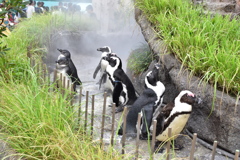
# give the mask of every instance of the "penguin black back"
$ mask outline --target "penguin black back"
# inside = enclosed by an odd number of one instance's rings
[[[155,109],[161,104],[164,92],[165,92],[165,87],[160,81],[158,77],[159,77],[159,66],[160,65],[156,64],[152,71],[148,72],[148,73],[145,78],[145,85],[146,87],[142,94],[140,94],[140,95],[130,108],[130,109],[127,116],[126,133],[131,136],[136,136],[136,128],[138,113],[142,112],[143,113],[142,122],[143,123],[141,131],[141,137],[139,138],[143,139],[147,138],[147,131],[150,131],[149,130]],[[118,133],[119,134],[123,133],[122,132],[122,128],[121,127]]]

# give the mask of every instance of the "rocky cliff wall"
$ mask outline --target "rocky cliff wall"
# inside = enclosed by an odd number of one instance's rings
[[[236,149],[240,149],[240,106],[239,97],[232,97],[220,91],[214,92],[214,88],[210,85],[205,83],[200,83],[200,79],[190,74],[188,70],[184,68],[181,68],[181,64],[176,57],[172,54],[167,54],[166,48],[163,42],[155,34],[153,28],[142,13],[141,11],[136,8],[135,11],[135,18],[140,27],[145,38],[154,54],[159,55],[159,62],[162,66],[161,73],[161,81],[165,84],[166,88],[166,93],[164,97],[164,103],[172,101],[178,93],[182,90],[186,89],[190,90],[203,99],[203,102],[197,106],[194,106],[193,111],[186,127],[187,130],[193,133],[197,133],[200,138],[213,145],[213,141],[218,141],[218,146],[223,148],[228,151],[234,153]],[[146,72],[138,76],[132,76],[131,78],[137,90],[141,92],[143,88],[144,84],[143,80],[146,74]],[[150,65],[150,69],[153,67]]]

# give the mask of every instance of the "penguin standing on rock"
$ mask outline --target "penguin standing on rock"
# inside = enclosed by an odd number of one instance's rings
[[[176,139],[177,137],[184,128],[189,118],[192,111],[192,105],[201,103],[201,99],[196,97],[193,93],[187,90],[184,90],[179,93],[179,95],[175,98],[174,103],[172,102],[169,103],[162,108],[161,109],[160,114],[156,117],[157,122],[156,135],[156,139],[160,142],[156,142],[155,147],[157,147],[159,143],[160,143],[169,139],[169,138]],[[171,135],[173,136],[169,137],[168,136],[168,128],[172,129]],[[176,148],[183,148],[180,146]]]
[[[128,105],[132,105],[135,101],[137,98],[137,94],[133,85],[129,78],[126,74],[122,68],[122,63],[120,58],[114,53],[109,53],[105,59],[106,60],[107,60],[109,64],[106,69],[106,72],[108,76],[107,78],[111,81],[112,85],[112,95],[113,103],[116,103],[116,106],[119,107],[116,111],[116,112],[120,112],[123,110],[123,106]]]
[[[142,112],[142,123],[140,139],[147,139],[148,137],[148,132],[150,128],[153,117],[153,114],[156,108],[162,104],[164,92],[165,92],[165,88],[164,84],[160,81],[159,76],[159,70],[160,66],[157,62],[154,67],[152,71],[149,71],[145,77],[145,89],[142,94],[138,97],[134,104],[131,106],[129,111],[127,115],[126,124],[126,135],[128,136],[135,137],[137,132],[137,128],[136,128],[138,116],[138,113]],[[123,130],[121,125],[121,127],[118,132],[119,135],[122,135]]]
[[[58,63],[58,61],[65,57],[68,61],[68,66],[69,68],[67,73],[69,77],[70,77],[74,87],[74,91],[76,91],[76,85],[81,85],[82,83],[79,77],[78,76],[77,70],[71,58],[71,55],[69,51],[67,50],[61,49],[57,49],[60,53],[59,57],[58,55],[58,60],[55,62]]]
[[[66,77],[66,80],[64,85],[66,86],[64,87],[67,87],[67,83],[69,79],[70,83],[72,83],[72,81],[70,77],[69,78],[69,74],[71,74],[71,71],[69,65],[69,59],[65,57],[59,57],[59,58],[56,62],[57,78],[58,79],[60,79],[60,75],[62,72],[62,76]],[[60,85],[58,84],[57,84],[58,86]],[[68,89],[70,88],[65,88]],[[75,91],[75,88],[74,89]]]
[[[99,84],[99,89],[100,89],[102,84],[107,83],[106,86],[106,89],[111,89],[107,87],[110,85],[108,83],[112,83],[108,81],[107,76],[105,70],[106,72],[106,68],[109,63],[108,62],[105,58],[106,58],[107,54],[112,52],[111,48],[109,46],[105,46],[100,48],[99,48],[96,50],[102,52],[101,58],[99,63],[94,72],[93,77],[95,79],[97,75],[97,73],[100,71],[101,72]]]

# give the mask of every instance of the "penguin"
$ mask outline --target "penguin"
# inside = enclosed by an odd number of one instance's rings
[[[100,89],[102,84],[107,83],[107,85],[105,85],[106,89],[112,89],[108,87],[110,82],[108,81],[106,72],[105,71],[108,64],[109,64],[108,61],[105,60],[105,58],[107,55],[107,54],[112,52],[111,48],[108,46],[104,46],[100,48],[97,48],[97,52],[98,51],[102,52],[101,58],[99,63],[94,72],[93,77],[95,79],[97,75],[97,74],[100,70],[101,74],[100,77],[100,81],[98,82],[99,86],[99,90]]]
[[[106,72],[110,81],[112,85],[110,86],[112,90],[112,97],[113,103],[116,103],[116,106],[119,107],[116,111],[116,112],[120,112],[123,110],[123,106],[128,105],[132,105],[135,101],[137,98],[137,94],[133,85],[129,78],[126,74],[122,68],[122,63],[120,58],[114,53],[109,53],[104,59],[108,61],[109,64],[106,69]]]
[[[61,57],[59,57],[59,58],[56,62],[57,78],[58,79],[60,79],[60,75],[62,72],[62,76],[65,77],[66,77],[65,84],[62,84],[63,85],[67,88],[65,89],[70,89],[68,88],[67,87],[67,82],[70,81],[68,82],[72,83],[72,79],[69,76],[69,75],[71,71],[69,65],[69,59],[63,56]],[[59,88],[59,86],[60,84],[57,84]],[[75,87],[74,85],[73,87]]]
[[[81,85],[82,83],[79,77],[78,76],[77,70],[71,58],[71,55],[69,51],[64,49],[56,49],[60,52],[60,56],[59,54],[58,59],[56,62],[57,64],[57,61],[58,61],[62,58],[64,57],[68,59],[69,63],[69,65],[68,63],[69,69],[67,73],[69,77],[70,76],[72,82],[75,87],[74,86],[74,91],[76,91],[76,85]]]
[[[134,103],[130,108],[126,119],[126,135],[132,137],[136,137],[137,130],[136,125],[137,125],[138,113],[140,113],[141,112],[143,116],[142,117],[141,133],[140,138],[143,139],[147,139],[148,135],[148,132],[150,128],[153,116],[153,114],[156,108],[162,104],[163,98],[165,92],[165,88],[164,84],[160,81],[159,77],[159,73],[160,65],[156,63],[153,69],[146,74],[145,79],[145,87],[144,91],[140,95]],[[121,127],[118,131],[118,135],[122,135],[123,134],[122,125]]]
[[[156,117],[157,122],[156,133],[156,140],[159,142],[156,142],[155,147],[161,142],[168,140],[170,137],[172,140],[176,139],[181,132],[184,128],[189,118],[192,111],[192,105],[201,103],[201,99],[199,98],[189,90],[184,90],[179,93],[179,95],[175,98],[174,102],[171,102],[167,104],[162,108],[161,109],[160,114]],[[172,129],[171,135],[173,136],[169,137],[168,136],[168,128]]]

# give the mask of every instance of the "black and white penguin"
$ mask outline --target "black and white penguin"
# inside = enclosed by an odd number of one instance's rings
[[[101,75],[100,73],[100,81],[98,82],[99,84],[99,89],[100,89],[102,84],[106,83],[110,83],[107,78],[106,71],[105,73],[107,65],[109,64],[108,61],[105,60],[105,59],[107,55],[107,54],[112,52],[111,48],[108,46],[104,46],[102,47],[97,49],[97,51],[103,52],[102,53],[101,58],[99,63],[94,72],[93,77],[95,79],[97,75],[97,74],[100,70]],[[107,87],[110,85],[109,84],[106,84],[105,87],[107,89],[111,89]]]
[[[192,107],[193,105],[201,102],[201,99],[199,98],[190,91],[188,90],[184,90],[179,93],[179,95],[175,98],[174,102],[171,102],[166,105],[162,108],[161,109],[160,114],[156,117],[157,122],[156,135],[156,140],[160,141],[161,142],[168,140],[170,138],[172,138],[172,140],[176,139],[177,137],[184,128],[189,118],[192,111]],[[169,137],[168,136],[168,128],[172,129],[171,135],[173,136]],[[155,143],[158,144],[159,142]]]
[[[114,53],[109,53],[105,59],[107,60],[109,64],[106,69],[106,72],[108,76],[108,78],[111,82],[112,83],[112,87],[110,85],[110,88],[112,88],[112,94],[113,103],[116,103],[116,106],[120,108],[117,109],[117,112],[119,112],[123,110],[123,106],[128,105],[132,105],[135,101],[137,99],[137,95],[134,87],[128,76],[126,74],[122,68],[122,63],[120,58]]]
[[[70,83],[68,84],[72,83],[72,79],[70,78],[69,74],[71,74],[71,70],[69,66],[69,59],[63,56],[64,57],[59,57],[59,58],[56,62],[57,78],[58,79],[60,79],[60,75],[62,72],[62,76],[65,77],[66,77],[65,84],[61,83],[63,84],[57,84],[59,88],[60,85],[64,85],[66,89],[68,89],[70,88],[67,88],[68,82],[69,81]],[[73,86],[74,90],[76,90],[75,87],[77,86]]]
[[[58,61],[62,58],[64,57],[68,59],[69,61],[69,65],[68,63],[69,68],[69,72],[67,72],[71,79],[73,84],[75,85],[73,86],[79,85],[83,84],[82,83],[79,77],[78,76],[77,70],[71,58],[71,55],[69,51],[64,49],[56,49],[60,52],[60,56],[59,54],[58,59],[56,62],[57,64],[57,61]]]
[[[140,139],[147,139],[149,129],[151,125],[153,114],[156,108],[162,104],[164,92],[165,92],[165,88],[164,84],[160,81],[159,76],[159,70],[160,66],[157,62],[154,67],[152,71],[149,71],[145,77],[145,89],[142,94],[141,94],[130,108],[128,114],[127,113],[126,126],[126,132],[127,136],[135,137],[137,132],[137,128],[136,128],[138,116],[138,113],[142,112],[142,123]],[[122,131],[122,127],[121,127],[118,132],[119,135],[122,135],[123,129]]]

